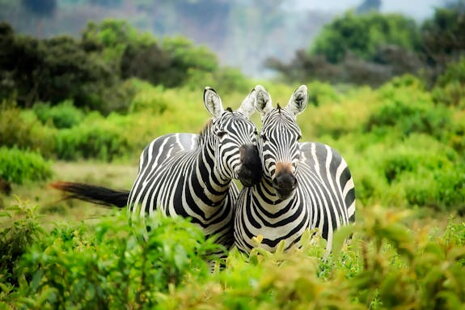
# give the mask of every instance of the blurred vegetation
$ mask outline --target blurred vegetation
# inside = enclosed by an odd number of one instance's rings
[[[51,178],[52,174],[51,163],[44,160],[40,155],[33,152],[22,151],[15,148],[0,147],[0,178],[7,182],[18,184],[26,182],[43,181]]]
[[[269,58],[266,63],[268,67],[277,71],[287,80],[296,81],[322,80],[334,83],[343,83],[379,86],[394,77],[408,73],[417,75],[426,79],[429,84],[435,81],[444,71],[447,63],[456,61],[465,54],[465,9],[449,8],[437,8],[433,16],[419,25],[412,19],[398,14],[383,14],[372,11],[362,14],[348,12],[326,25],[307,50],[298,50],[292,62],[286,63],[277,58]]]
[[[0,246],[2,250],[0,258],[0,302],[13,307],[30,307],[51,306],[61,308],[76,307],[80,309],[125,308],[153,307],[157,302],[159,294],[179,285],[187,277],[204,277],[208,274],[209,268],[207,263],[213,251],[222,251],[219,245],[214,244],[212,240],[206,240],[201,230],[184,219],[167,218],[159,214],[150,220],[153,230],[147,234],[145,223],[128,223],[128,219],[122,215],[108,217],[95,226],[84,225],[74,226],[55,225],[49,233],[40,226],[34,210],[21,204],[6,210],[3,215],[16,219],[0,231]]]
[[[75,126],[79,124],[84,118],[84,113],[73,105],[73,101],[68,100],[54,106],[50,106],[50,104],[37,103],[33,106],[33,110],[39,120],[44,124],[48,123],[52,126],[59,129],[66,128],[70,128]]]
[[[420,35],[414,20],[397,14],[387,14],[373,13],[358,15],[348,12],[325,27],[312,44],[310,54],[315,55],[322,55],[331,63],[338,63],[342,61],[346,53],[351,53],[359,57],[364,60],[369,60],[373,61],[377,56],[378,48],[382,45],[395,45],[403,49],[411,51],[418,50],[420,45]]]
[[[220,68],[215,55],[208,48],[195,46],[192,42],[182,37],[164,38],[161,42],[148,33],[140,33],[126,21],[106,20],[99,24],[89,23],[79,40],[69,37],[56,37],[49,39],[39,39],[15,34],[12,28],[6,23],[0,23],[0,82],[1,88],[0,99],[16,100],[18,107],[30,107],[39,101],[55,105],[70,99],[76,107],[97,110],[105,114],[111,111],[127,112],[135,91],[125,79],[136,78],[166,87],[174,87],[191,84],[204,77],[215,86],[217,78],[221,77],[229,91],[237,89],[243,90],[244,78],[241,73],[233,70]]]
[[[300,48],[315,36],[325,22],[330,21],[331,13],[299,8],[290,0],[247,1],[239,0],[174,0],[168,1],[146,0],[27,0],[0,0],[0,19],[11,23],[17,32],[38,37],[50,37],[65,33],[78,38],[82,33],[82,28],[90,21],[101,21],[108,18],[122,17],[138,29],[149,32],[160,38],[175,36],[181,34],[205,45],[216,52],[224,64],[239,66],[247,74],[262,75],[264,58],[272,55],[290,59],[295,49]],[[147,54],[163,57],[170,56],[163,53],[164,49],[159,50],[161,42],[156,45],[132,46],[128,51],[128,56],[139,58]],[[43,14],[30,9],[25,2],[33,3]],[[156,64],[150,63],[152,67]]]
[[[6,307],[17,308],[49,307],[87,309],[115,308],[198,309],[252,309],[263,308],[270,309],[321,308],[344,309],[384,309],[393,307],[415,309],[456,309],[464,303],[465,255],[465,225],[450,218],[444,232],[436,232],[429,226],[417,226],[409,213],[377,207],[363,211],[362,220],[337,232],[334,252],[329,258],[323,258],[325,242],[308,231],[298,246],[284,253],[284,244],[273,254],[257,247],[249,256],[234,250],[227,255],[226,268],[209,273],[208,263],[212,259],[209,253],[220,249],[210,240],[205,240],[201,230],[182,218],[167,218],[158,213],[151,220],[154,229],[147,233],[143,223],[129,224],[125,215],[114,215],[92,225],[53,225],[49,232],[41,226],[33,209],[20,205],[7,209],[4,215],[14,219],[0,230],[0,246],[3,250],[0,257],[0,300]],[[344,245],[343,239],[349,234],[353,234],[351,241]]]

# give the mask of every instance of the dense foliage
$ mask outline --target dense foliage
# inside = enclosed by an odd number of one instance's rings
[[[65,100],[71,100],[75,106],[96,110],[106,113],[113,111],[127,111],[135,90],[131,88],[131,83],[123,82],[133,77],[148,81],[155,85],[173,87],[189,84],[190,79],[194,79],[191,84],[202,78],[216,85],[217,77],[224,76],[227,69],[220,69],[215,55],[204,47],[195,46],[191,41],[181,37],[166,38],[159,41],[150,34],[139,32],[126,21],[106,20],[99,24],[89,23],[79,40],[66,36],[47,39],[39,39],[15,34],[12,28],[6,23],[0,23],[0,99],[14,99],[20,107],[30,107],[39,101],[55,105]],[[236,83],[229,83],[228,87],[236,89],[244,86]],[[240,73],[234,73],[237,79],[244,79]]]
[[[39,181],[43,181],[49,179],[52,175],[51,163],[46,161],[38,154],[31,152],[24,151],[14,148],[0,147],[0,178],[8,182],[19,184],[26,182]]]
[[[268,59],[267,66],[280,72],[285,79],[294,81],[311,80],[315,79],[333,82],[378,86],[396,76],[408,73],[419,75],[431,82],[435,80],[444,70],[447,63],[458,60],[461,56],[465,55],[464,35],[465,31],[465,10],[450,8],[437,8],[433,17],[424,21],[420,26],[412,19],[396,14],[384,14],[373,12],[357,15],[351,12],[346,13],[327,24],[312,43],[307,51],[301,50],[297,52],[293,60],[289,63],[283,63],[280,59],[272,58]]]
[[[23,218],[14,222],[0,232],[0,246],[2,250],[0,258],[0,277],[2,284],[0,291],[0,300],[12,306],[40,307],[46,305],[61,308],[76,307],[80,309],[90,309],[136,307],[150,307],[156,304],[160,292],[167,292],[170,286],[178,286],[186,276],[205,276],[209,270],[207,262],[213,251],[222,250],[210,240],[205,242],[202,230],[182,219],[170,219],[158,215],[149,222],[129,225],[126,216],[117,216],[106,219],[93,228],[83,224],[77,227],[63,226],[56,226],[48,233],[39,225],[32,209],[19,205],[6,213],[12,217],[19,210]],[[145,225],[151,225],[152,231],[147,233]]]
[[[326,59],[332,63],[338,63],[342,61],[346,53],[351,53],[365,60],[375,60],[380,45],[395,45],[404,49],[413,51],[420,49],[420,35],[414,20],[397,14],[386,14],[372,13],[357,15],[349,12],[341,17],[336,19],[331,23],[325,26],[322,31],[312,44],[310,53],[316,55],[323,55]]]
[[[323,258],[324,242],[308,232],[301,241],[300,247],[283,253],[284,244],[273,254],[257,248],[248,256],[233,251],[229,253],[224,269],[209,273],[208,262],[212,252],[219,249],[211,240],[205,240],[200,230],[183,219],[166,218],[158,213],[150,222],[153,229],[147,233],[144,223],[127,224],[127,217],[119,215],[107,218],[95,225],[55,225],[49,234],[40,226],[33,210],[21,205],[6,212],[11,216],[16,216],[16,220],[0,231],[0,246],[3,250],[0,259],[0,301],[10,307],[49,307],[86,309],[117,308],[198,309],[254,309],[259,308],[274,309],[319,308],[350,309],[406,307],[413,309],[455,309],[464,302],[465,256],[465,226],[452,219],[444,232],[428,232],[429,226],[408,228],[413,223],[412,219],[397,211],[378,208],[364,211],[362,219],[357,225],[338,231],[335,250],[329,258]],[[354,234],[349,244],[344,245],[343,239],[349,234]]]
[[[195,41],[206,45],[216,53],[223,63],[235,65],[248,74],[260,75],[263,70],[262,64],[265,58],[272,55],[288,59],[293,53],[295,49],[305,44],[315,36],[323,24],[331,19],[332,15],[328,12],[322,12],[303,8],[295,5],[293,0],[244,1],[240,0],[173,0],[169,1],[137,0],[33,0],[26,1],[45,8],[49,2],[57,2],[56,10],[42,15],[36,14],[24,6],[25,0],[0,0],[0,19],[10,22],[18,33],[34,35],[40,37],[50,37],[65,33],[78,36],[82,33],[82,29],[90,19],[98,21],[116,17],[123,17],[138,29],[155,34],[159,38],[181,34]],[[157,46],[144,46],[133,51],[139,60],[144,54],[159,55]],[[149,64],[154,68],[154,63]]]

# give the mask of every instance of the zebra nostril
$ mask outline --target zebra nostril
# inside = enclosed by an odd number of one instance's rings
[[[297,179],[296,178],[293,174],[287,173],[279,173],[272,181],[274,186],[279,189],[287,190],[291,190],[295,188],[297,183]]]
[[[294,188],[297,184],[297,178],[293,175],[290,176],[292,177],[291,180],[292,185]]]

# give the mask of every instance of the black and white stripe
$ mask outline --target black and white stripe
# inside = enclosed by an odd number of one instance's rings
[[[138,175],[129,194],[128,208],[134,218],[149,216],[157,209],[170,216],[178,215],[192,218],[193,222],[201,226],[206,235],[219,235],[218,241],[225,245],[231,245],[233,241],[233,208],[239,192],[232,179],[238,179],[249,185],[260,178],[257,174],[260,170],[258,155],[256,148],[256,127],[248,118],[255,109],[253,105],[255,95],[253,90],[244,101],[238,111],[224,110],[220,98],[213,89],[207,88],[204,93],[204,104],[213,116],[200,135],[184,133],[170,134],[162,136],[152,141],[141,154]],[[259,167],[253,166],[254,161]]]
[[[263,168],[263,176],[261,181],[253,187],[243,189],[237,201],[234,234],[236,247],[248,253],[255,244],[252,237],[263,236],[261,246],[271,251],[275,250],[278,243],[284,239],[287,247],[297,242],[306,229],[318,228],[324,238],[328,240],[327,250],[331,250],[333,233],[336,229],[355,220],[355,195],[353,179],[345,161],[335,150],[326,145],[313,142],[298,143],[302,133],[296,122],[296,115],[302,112],[307,104],[307,86],[300,86],[292,96],[286,108],[273,108],[268,94],[262,86],[256,86],[256,107],[262,114],[263,127],[258,142],[258,146]]]

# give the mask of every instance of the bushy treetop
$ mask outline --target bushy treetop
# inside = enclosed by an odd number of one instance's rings
[[[348,12],[331,23],[325,26],[320,34],[313,43],[310,49],[310,53],[316,55],[324,55],[329,62],[336,63],[340,62],[348,51],[366,60],[372,59],[375,55],[379,47],[383,45],[396,45],[409,50],[417,50],[419,47],[420,37],[418,28],[414,20],[398,14],[382,14],[374,12],[362,15],[356,15],[352,12]]]

